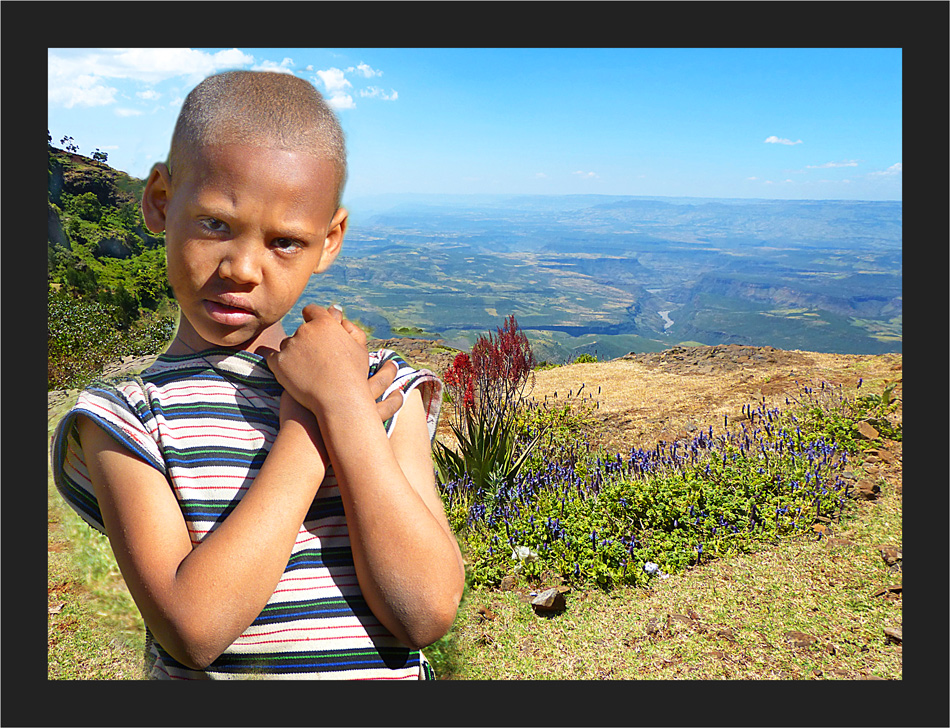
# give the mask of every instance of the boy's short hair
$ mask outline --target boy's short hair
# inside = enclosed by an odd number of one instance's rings
[[[233,143],[260,145],[304,153],[331,161],[336,169],[336,202],[338,208],[346,177],[346,155],[344,134],[336,116],[313,85],[305,80],[289,74],[272,72],[230,71],[208,77],[196,86],[186,97],[176,123],[167,162],[172,179],[186,164],[191,153],[203,146]]]

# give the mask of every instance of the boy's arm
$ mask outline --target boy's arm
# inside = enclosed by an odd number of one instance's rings
[[[366,351],[349,334],[339,315],[310,305],[304,309],[304,324],[267,358],[271,369],[283,386],[316,415],[343,499],[357,574],[364,597],[378,619],[405,644],[416,649],[431,643],[447,632],[455,616],[464,586],[464,567],[435,486],[428,429],[420,395],[415,391],[408,396],[390,439],[378,418],[372,417],[373,398],[366,386]]]
[[[377,618],[408,647],[422,648],[444,635],[452,625],[464,588],[464,567],[458,545],[447,521],[435,483],[428,427],[419,389],[410,391],[391,437],[364,416],[357,416],[357,408],[325,412],[320,425],[328,430],[327,446],[343,499],[357,574],[363,595]],[[366,427],[359,443],[349,433]]]
[[[281,398],[280,430],[258,475],[232,513],[200,543],[193,546],[180,507],[163,474],[125,448],[87,416],[76,418],[86,465],[118,565],[136,603],[158,642],[178,661],[195,670],[207,666],[244,632],[265,606],[287,565],[297,534],[325,474],[327,457],[314,416],[286,393]],[[395,367],[391,365],[369,382],[371,396],[377,396],[391,383]],[[395,405],[389,397],[375,409],[379,423],[391,416]]]
[[[129,452],[89,418],[79,417],[78,427],[88,470],[118,565],[143,618],[162,647],[178,661],[195,670],[207,666],[243,632],[260,613],[275,589],[289,558],[299,528],[323,478],[326,466],[302,412],[289,412],[258,475],[232,513],[199,544],[193,546],[177,500],[161,472]]]

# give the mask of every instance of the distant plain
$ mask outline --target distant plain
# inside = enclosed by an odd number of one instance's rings
[[[349,202],[351,221],[343,253],[326,274],[314,278],[300,302],[341,303],[349,315],[382,339],[409,331],[466,350],[479,334],[494,330],[511,313],[532,341],[538,359],[560,364],[586,352],[602,359],[665,349],[675,345],[734,343],[841,354],[874,354],[902,352],[902,202],[760,200],[594,196],[434,196],[392,195]],[[284,324],[291,331],[301,322],[298,309],[287,315]]]

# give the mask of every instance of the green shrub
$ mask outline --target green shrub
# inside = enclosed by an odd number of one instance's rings
[[[174,332],[176,318],[169,310],[141,312],[131,323],[125,323],[126,314],[119,306],[74,296],[66,291],[49,290],[48,297],[48,388],[81,388],[101,372],[106,364],[127,355],[139,356],[158,353],[168,344]]]
[[[470,477],[443,483],[442,492],[448,515],[470,562],[474,585],[493,584],[514,570],[536,580],[545,572],[557,573],[574,584],[590,584],[606,588],[616,584],[644,584],[652,577],[643,568],[650,562],[662,573],[676,573],[700,561],[753,550],[768,542],[810,534],[816,518],[841,518],[850,484],[840,475],[860,446],[850,434],[857,403],[842,398],[839,391],[833,396],[818,397],[809,392],[787,410],[748,405],[739,423],[725,423],[720,433],[705,429],[690,440],[659,444],[651,450],[633,449],[624,457],[588,448],[566,410],[546,410],[535,417],[565,418],[564,427],[550,426],[552,446],[539,458],[532,458],[514,480],[500,485],[492,499],[480,499]]]

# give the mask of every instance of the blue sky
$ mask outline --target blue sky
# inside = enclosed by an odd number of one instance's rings
[[[348,139],[350,174],[345,199],[384,193],[598,194],[742,198],[902,200],[902,52],[900,48],[704,49],[411,49],[214,48],[48,49],[48,127],[55,146],[68,134],[87,156],[97,148],[109,155],[109,164],[138,177],[146,177],[152,164],[164,159],[181,100],[206,75],[228,69],[269,69],[293,73],[314,83],[337,110]]]

